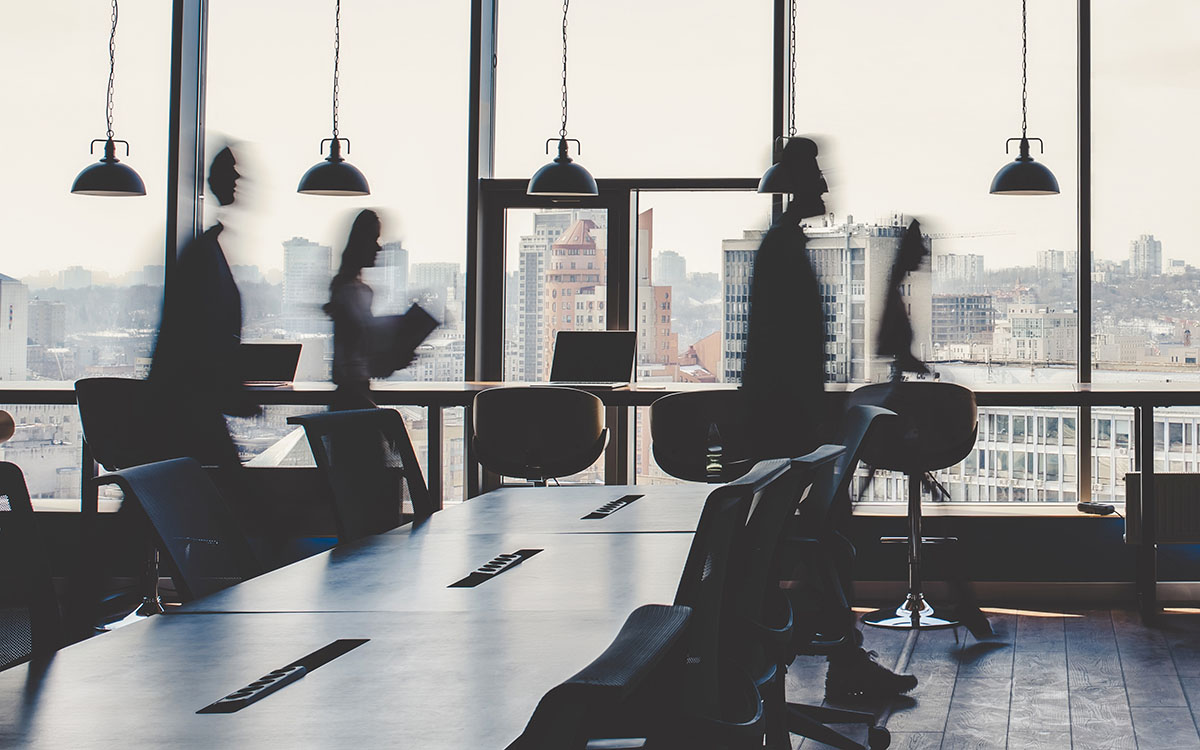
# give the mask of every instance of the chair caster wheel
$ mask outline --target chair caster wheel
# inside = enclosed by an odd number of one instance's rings
[[[889,731],[885,728],[877,726],[868,727],[868,747],[872,750],[883,750],[889,747],[891,739]]]

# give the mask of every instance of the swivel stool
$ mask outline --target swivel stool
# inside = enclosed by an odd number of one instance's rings
[[[885,423],[872,433],[862,451],[863,462],[875,468],[903,472],[908,477],[908,537],[883,537],[882,542],[901,542],[907,545],[908,591],[904,602],[895,609],[886,608],[863,615],[863,621],[871,625],[899,629],[951,628],[959,623],[954,619],[937,616],[922,592],[921,562],[923,544],[952,544],[956,538],[922,536],[921,484],[928,473],[957,464],[969,455],[975,444],[977,429],[977,409],[974,395],[969,389],[955,384],[932,381],[893,381],[861,387],[848,395],[847,408],[862,404],[883,406],[895,412],[900,418]]]

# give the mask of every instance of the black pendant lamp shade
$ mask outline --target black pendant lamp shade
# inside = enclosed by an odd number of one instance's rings
[[[1011,138],[1006,141],[1006,154],[1011,141],[1019,141],[1019,154],[1015,161],[1002,167],[993,178],[989,193],[996,195],[1054,195],[1060,192],[1058,183],[1052,172],[1045,165],[1035,162],[1030,154],[1030,141],[1037,140],[1041,150],[1043,146],[1041,138],[1031,138],[1027,136],[1027,43],[1026,0],[1022,0],[1022,135],[1018,138]]]
[[[365,177],[358,169],[343,159],[340,154],[340,141],[346,141],[349,154],[349,140],[342,138],[323,139],[321,145],[323,150],[326,141],[330,141],[330,152],[326,160],[311,167],[303,176],[297,188],[299,193],[314,195],[341,196],[362,196],[370,194],[369,186]]]
[[[568,154],[568,141],[574,141],[578,148],[579,142],[575,139],[558,138],[558,156],[550,163],[540,168],[530,180],[526,193],[532,195],[558,197],[589,196],[598,195],[598,186],[591,174],[582,166],[572,160]],[[549,146],[555,139],[548,139],[547,150]]]
[[[1020,152],[1016,160],[1002,167],[992,180],[990,193],[1000,195],[1048,195],[1060,193],[1058,182],[1054,175],[1045,165],[1035,162],[1030,155],[1029,140],[1042,141],[1037,138],[1032,139],[1023,137],[1010,139],[1020,141]]]
[[[575,141],[577,150],[581,150],[579,140],[567,138],[568,100],[567,91],[567,20],[569,0],[563,0],[562,39],[563,47],[561,84],[562,98],[561,105],[562,111],[559,137],[546,140],[546,149],[549,154],[549,144],[558,140],[558,156],[550,163],[539,169],[530,180],[527,189],[527,195],[560,198],[575,198],[599,195],[598,186],[591,174],[581,165],[573,161],[568,154],[568,141]]]
[[[321,153],[325,143],[330,141],[330,152],[327,158],[306,171],[299,183],[297,192],[312,195],[339,196],[363,196],[371,194],[368,184],[362,172],[344,160],[341,155],[340,141],[347,144],[346,152],[350,153],[350,140],[339,137],[338,116],[340,38],[340,0],[336,1],[335,8],[335,28],[332,127],[332,138],[321,140]]]
[[[773,165],[768,168],[760,180],[757,190],[758,193],[767,194],[793,194],[797,193],[797,187],[794,183],[794,177],[782,164],[782,149],[789,138],[781,138],[777,140],[775,152],[777,156]]]
[[[110,67],[106,100],[106,138],[93,140],[91,144],[92,154],[96,143],[104,143],[104,156],[99,162],[84,169],[76,178],[70,191],[74,194],[117,197],[124,196],[142,196],[146,194],[144,182],[132,168],[120,162],[116,155],[115,143],[124,143],[128,157],[129,145],[127,141],[114,139],[113,122],[113,96],[115,65],[115,38],[118,16],[118,0],[112,0],[111,27],[109,45]]]
[[[101,196],[142,196],[146,194],[144,183],[136,171],[119,161],[115,155],[115,143],[124,143],[128,152],[128,145],[126,141],[109,138],[92,141],[93,148],[96,142],[104,143],[104,157],[97,163],[89,166],[78,174],[70,191],[75,194]]]

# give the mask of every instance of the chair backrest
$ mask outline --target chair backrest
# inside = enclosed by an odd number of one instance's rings
[[[262,568],[235,518],[206,472],[195,459],[181,458],[146,464],[102,476],[99,481],[116,483],[124,493],[127,501],[132,498],[144,512],[154,532],[158,547],[167,562],[177,589],[184,600],[198,598],[261,573]]]
[[[977,408],[973,392],[957,384],[933,381],[895,381],[864,386],[849,393],[846,402],[847,408],[859,405],[875,405],[884,407],[896,413],[898,418],[872,432],[863,449],[862,459],[873,467],[918,474],[952,466],[965,458],[975,446],[977,427]]]
[[[50,564],[29,496],[23,473],[19,467],[9,462],[0,462],[0,670],[34,656],[53,652],[62,645],[61,618],[51,576]]]
[[[727,582],[732,545],[746,521],[758,485],[789,469],[786,458],[759,462],[750,472],[738,480],[715,488],[708,494],[682,573],[674,604],[692,608],[692,617],[685,640],[686,657],[689,671],[685,686],[685,700],[688,706],[708,716],[721,716],[722,696],[720,688],[722,644],[722,626],[728,593]]]
[[[590,467],[602,454],[607,441],[603,403],[596,395],[579,389],[560,387],[500,387],[480,391],[473,400],[473,444],[479,462],[488,470],[501,475],[532,480],[543,480],[571,475]]]
[[[83,434],[95,460],[107,470],[113,471],[179,456],[164,440],[171,437],[155,427],[151,384],[146,380],[101,377],[80,379],[74,383]]]
[[[650,424],[653,455],[658,466],[671,476],[691,481],[733,481],[751,468],[753,452],[747,422],[748,409],[743,392],[739,389],[674,393],[654,401],[650,408]],[[709,466],[709,451],[714,428],[719,439],[721,468],[715,477]]]
[[[333,503],[339,542],[344,542],[387,531],[398,526],[407,518],[422,520],[432,514],[434,508],[401,414],[390,408],[322,412],[288,418],[289,423],[303,426],[320,473],[326,478]],[[404,501],[411,502],[412,516],[404,512]]]
[[[876,430],[884,430],[894,426],[898,416],[888,409],[878,406],[860,404],[849,408],[844,418],[839,443],[845,448],[836,462],[825,464],[815,469],[810,492],[799,510],[808,534],[818,536],[832,525],[831,508],[839,498],[848,499],[848,490],[862,456],[867,439]],[[845,508],[843,514],[849,512],[850,508]]]

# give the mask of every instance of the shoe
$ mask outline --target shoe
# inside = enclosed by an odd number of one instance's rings
[[[827,698],[864,697],[890,697],[909,692],[918,685],[916,676],[896,674],[875,661],[876,653],[854,648],[830,657],[826,678],[825,692]]]
[[[961,624],[966,627],[973,637],[980,641],[990,639],[996,637],[988,619],[977,607],[970,607],[958,613],[958,619]]]

